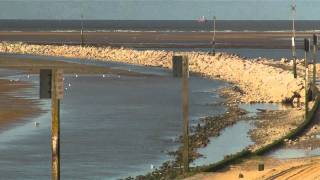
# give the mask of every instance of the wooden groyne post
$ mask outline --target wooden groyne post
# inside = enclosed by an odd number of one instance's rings
[[[318,43],[318,37],[315,33],[313,36],[313,79],[312,83],[314,88],[316,85],[316,67],[317,59]]]
[[[52,126],[51,131],[52,135],[51,140],[52,146],[51,144],[52,150],[52,180],[60,180],[60,99],[62,99],[63,95],[63,73],[61,69],[55,69],[53,70],[52,89],[53,89],[52,93]]]
[[[310,50],[310,43],[309,39],[304,39],[304,43],[305,57],[305,120],[308,116],[308,109],[309,93],[308,94],[309,89],[308,85],[309,83],[309,77],[308,79],[309,73],[308,64],[307,55]]]
[[[182,68],[183,56],[173,56],[172,61],[172,69],[173,77],[182,77]]]
[[[40,98],[51,98],[52,115],[51,138],[51,150],[52,154],[51,169],[51,179],[54,180],[60,180],[60,99],[62,99],[63,95],[63,73],[61,69],[43,69],[45,70],[40,70]]]
[[[183,128],[183,144],[182,155],[183,173],[185,173],[189,171],[189,79],[189,66],[188,57],[186,56],[173,56],[172,61],[173,76],[176,77],[182,77],[182,108]]]
[[[183,153],[183,161],[184,173],[189,172],[189,81],[188,83],[189,75],[189,65],[187,56],[183,56],[182,59],[182,89],[183,107],[182,105],[183,111],[183,140],[184,144]]]

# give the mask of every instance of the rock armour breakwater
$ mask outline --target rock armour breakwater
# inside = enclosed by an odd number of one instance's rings
[[[239,100],[246,103],[259,102],[282,102],[287,101],[291,102],[300,97],[300,102],[304,101],[304,87],[303,78],[299,77],[295,79],[290,71],[268,65],[262,61],[255,61],[248,59],[242,58],[236,55],[221,53],[214,56],[198,52],[186,52],[180,54],[189,56],[190,70],[195,73],[199,73],[210,78],[218,78],[235,84],[240,87],[241,94]],[[172,68],[171,60],[174,53],[171,51],[163,51],[149,50],[141,51],[130,49],[106,47],[87,47],[64,45],[36,45],[21,43],[14,43],[2,42],[0,45],[0,52],[7,53],[29,54],[51,56],[59,56],[86,59],[92,59],[104,61],[115,61],[138,65],[161,67],[168,68]]]

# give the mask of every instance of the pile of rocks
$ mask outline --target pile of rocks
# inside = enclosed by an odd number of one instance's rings
[[[190,70],[193,72],[199,73],[207,77],[214,78],[218,78],[238,85],[244,93],[238,98],[243,102],[249,103],[256,102],[293,102],[295,98],[299,98],[302,103],[304,100],[304,93],[303,78],[294,79],[292,73],[287,70],[271,66],[259,61],[254,61],[249,59],[245,59],[235,55],[220,53],[214,56],[197,52],[185,52],[180,54],[189,56]],[[114,61],[140,65],[161,67],[168,68],[172,66],[171,60],[174,53],[171,51],[162,51],[150,50],[140,51],[131,49],[104,47],[87,47],[63,45],[64,46],[52,45],[33,45],[22,43],[12,43],[2,42],[0,45],[0,52],[8,53],[29,54],[52,56],[59,56],[86,59],[92,59],[106,61]]]

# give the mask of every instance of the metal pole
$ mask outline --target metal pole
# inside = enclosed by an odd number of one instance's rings
[[[60,180],[60,101],[57,97],[57,69],[53,69],[52,90],[52,118],[51,137],[52,159],[52,180]]]
[[[83,15],[81,15],[81,45],[83,48],[84,44],[84,29],[83,31],[84,27],[83,20]]]
[[[182,105],[183,111],[183,171],[184,173],[189,172],[189,94],[188,90],[189,86],[188,78],[189,78],[188,58],[187,56],[183,56],[182,59],[182,95],[183,101]]]
[[[216,33],[216,16],[214,16],[213,19],[213,29],[214,27],[213,31],[214,35],[213,33],[212,46],[212,54],[214,57],[216,52],[215,48],[216,44],[215,40],[216,38],[215,39]]]
[[[292,0],[292,6],[291,4],[292,14],[292,47],[293,63],[293,72],[294,78],[297,78],[296,61],[296,53],[295,40],[296,36],[295,29],[295,18],[294,20],[295,16],[296,8],[295,2],[296,1]]]
[[[310,48],[310,41],[308,39],[304,39],[305,55],[305,120],[308,116],[308,109],[309,111],[308,104],[308,90],[309,90],[308,86],[309,82],[308,77],[309,74],[308,70],[309,72],[308,66],[307,53],[309,52]]]
[[[316,85],[316,70],[317,54],[318,49],[317,46],[318,42],[318,38],[316,34],[314,34],[313,37],[313,79],[312,83],[314,88]]]

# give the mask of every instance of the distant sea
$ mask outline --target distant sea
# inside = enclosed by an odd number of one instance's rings
[[[213,30],[213,21],[208,21],[205,23],[200,23],[195,20],[84,20],[83,22],[85,31],[102,31],[100,32],[109,31],[135,31],[174,32],[193,32],[191,31],[199,32],[204,31],[204,32]],[[0,20],[0,31],[64,31],[79,31],[81,28],[81,20]],[[278,32],[285,31],[290,31],[292,28],[292,21],[286,20],[218,20],[216,23],[216,31],[259,31],[274,31]],[[296,21],[296,31],[320,31],[320,20],[310,20],[306,21]]]

